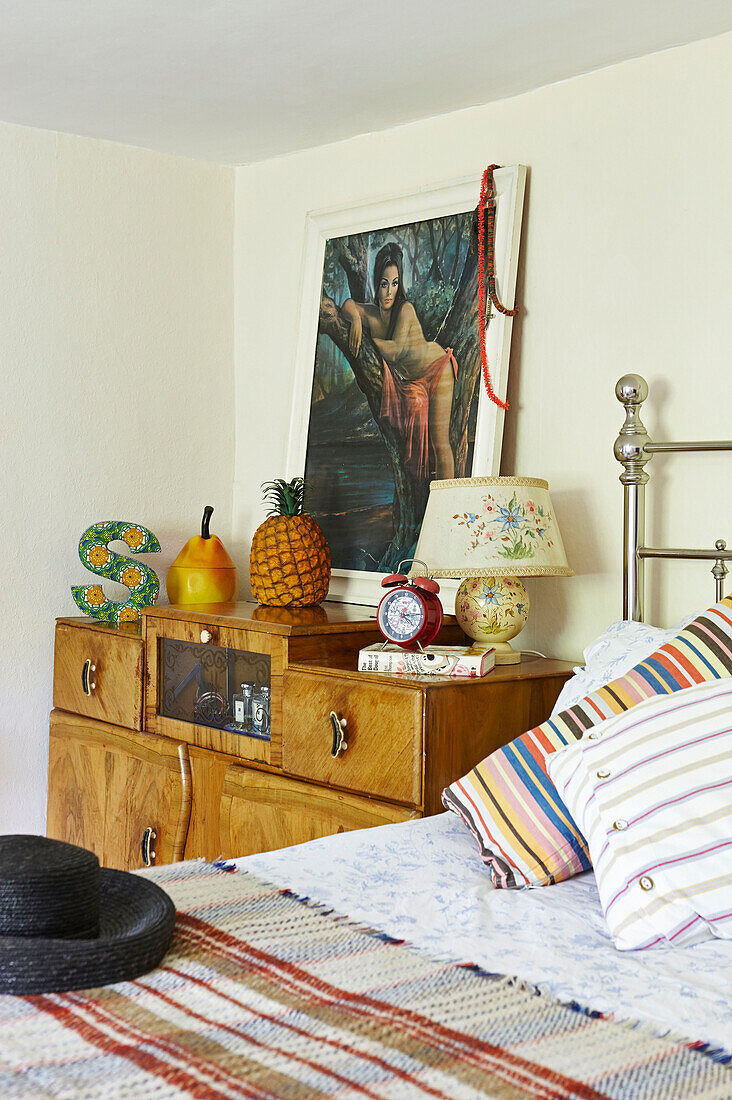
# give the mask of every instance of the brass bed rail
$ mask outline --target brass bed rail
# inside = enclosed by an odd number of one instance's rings
[[[711,571],[714,578],[717,602],[723,597],[725,576],[729,573],[725,562],[732,560],[732,551],[728,551],[724,539],[718,539],[713,549],[658,548],[645,546],[645,487],[650,477],[645,467],[655,453],[683,453],[707,451],[732,451],[732,440],[719,440],[692,442],[652,442],[640,417],[640,407],[648,395],[648,385],[640,375],[628,374],[619,379],[615,389],[617,398],[625,407],[625,420],[614,446],[614,454],[623,467],[620,480],[624,487],[623,564],[623,618],[644,621],[644,561],[650,558],[709,560],[715,562]]]

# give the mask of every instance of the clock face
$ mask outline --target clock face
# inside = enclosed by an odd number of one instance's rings
[[[426,615],[425,605],[419,595],[413,591],[401,588],[393,591],[383,598],[378,610],[378,621],[381,631],[388,639],[397,643],[410,642],[419,635],[422,630]]]

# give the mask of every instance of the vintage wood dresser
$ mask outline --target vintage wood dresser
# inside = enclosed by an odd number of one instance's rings
[[[566,662],[526,657],[521,664],[498,668],[481,679],[459,680],[437,677],[400,677],[356,672],[358,648],[380,640],[373,609],[332,603],[315,608],[291,610],[239,603],[191,609],[170,606],[146,608],[142,625],[113,627],[84,618],[57,620],[49,760],[48,835],[93,849],[105,865],[124,869],[194,857],[233,857],[295,844],[324,835],[441,812],[440,791],[489,752],[546,718],[572,667]],[[449,619],[439,641],[460,645],[465,639]],[[268,710],[252,729],[251,692]],[[231,702],[235,694],[249,717],[238,729]]]

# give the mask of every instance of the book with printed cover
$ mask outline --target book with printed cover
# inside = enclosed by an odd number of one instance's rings
[[[384,645],[377,643],[359,650],[358,671],[393,674],[432,675],[447,676],[453,678],[476,678],[484,676],[494,668],[495,654],[493,648],[483,652],[475,652],[470,647],[430,645],[421,650],[407,651],[393,643]]]

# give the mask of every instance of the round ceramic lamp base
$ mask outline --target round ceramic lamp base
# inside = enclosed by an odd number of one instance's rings
[[[509,643],[523,628],[528,618],[529,606],[529,597],[523,582],[515,577],[468,577],[461,582],[456,595],[455,614],[461,629],[474,641],[473,650],[495,649],[495,664],[517,664],[521,659],[521,651],[514,650]]]

